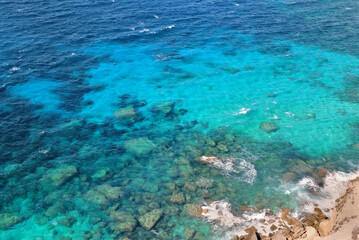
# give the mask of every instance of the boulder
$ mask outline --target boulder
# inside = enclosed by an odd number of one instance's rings
[[[135,229],[137,225],[137,221],[135,217],[129,212],[121,211],[113,211],[110,213],[110,217],[112,221],[110,225],[111,229],[116,232],[118,233],[127,232],[133,232]]]
[[[292,172],[289,172],[285,173],[282,177],[283,180],[287,182],[291,182],[295,180],[296,178],[296,174]]]
[[[160,102],[152,106],[151,111],[156,117],[167,117],[171,116],[174,112],[175,102],[170,101],[168,102]]]
[[[111,171],[107,168],[102,168],[104,169],[100,169],[95,172],[91,177],[91,178],[95,180],[96,179],[104,180],[109,179],[112,175]]]
[[[173,204],[174,203],[181,204],[185,202],[185,197],[183,193],[181,192],[179,193],[173,193],[170,200]]]
[[[155,209],[139,217],[138,220],[142,227],[143,227],[148,231],[152,229],[160,219],[164,213],[164,211],[160,209]]]
[[[229,151],[226,145],[225,145],[221,143],[222,144],[218,144],[217,147],[217,149],[223,152],[228,152]]]
[[[277,233],[274,234],[271,238],[271,240],[284,240],[288,239],[281,234],[277,232]]]
[[[194,204],[185,204],[183,210],[184,214],[190,216],[198,218],[201,218],[202,216],[202,207],[200,205]]]
[[[209,189],[213,187],[214,180],[212,179],[207,178],[203,177],[199,178],[195,183],[199,188],[202,188]]]
[[[21,217],[19,217],[10,213],[1,213],[0,216],[0,230],[5,230],[9,228],[22,221],[24,219]]]
[[[119,196],[122,191],[120,187],[113,187],[107,184],[103,184],[96,187],[90,190],[84,195],[84,199],[88,201],[102,206],[107,205],[113,200],[118,200]]]
[[[183,239],[188,240],[193,239],[194,236],[196,232],[194,229],[190,228],[186,228],[183,233],[182,235]]]
[[[197,189],[197,187],[194,183],[190,182],[186,182],[184,186],[184,188],[190,191],[195,192]]]
[[[102,206],[107,205],[109,204],[109,200],[105,197],[105,195],[99,192],[94,189],[92,189],[85,193],[84,198],[87,201],[92,203],[97,204]]]
[[[126,141],[125,141],[124,145],[126,150],[127,151],[134,154],[139,157],[144,156],[148,154],[153,151],[156,147],[156,145],[146,137],[140,137],[142,138],[137,138]]]
[[[117,200],[119,197],[122,190],[120,187],[114,187],[107,184],[103,184],[96,187],[96,191],[97,191],[105,195],[106,198],[110,200]]]
[[[272,122],[263,122],[260,124],[260,128],[264,131],[268,133],[275,132],[279,130],[279,126]]]
[[[245,236],[243,240],[258,240],[257,233],[255,232],[251,232],[246,236]]]
[[[54,189],[62,185],[68,181],[72,178],[77,174],[77,169],[74,165],[63,164],[58,167],[53,169],[49,169],[40,180],[40,185],[44,190],[49,191]]]
[[[219,160],[216,157],[212,156],[206,157],[208,156],[202,156],[200,157],[195,159],[196,161],[207,164],[213,163]]]
[[[359,150],[359,143],[355,143],[357,144],[353,144],[352,147],[354,149]]]
[[[317,174],[321,177],[325,177],[328,173],[329,171],[325,168],[321,166],[319,166],[318,169]]]
[[[306,233],[306,237],[302,238],[304,240],[313,240],[317,237],[319,236],[319,235],[315,228],[311,226],[306,226],[305,229]]]
[[[66,216],[68,217],[61,218],[58,222],[59,224],[67,227],[71,227],[73,224],[77,222],[76,218],[75,218],[71,216]]]
[[[328,236],[331,229],[331,225],[329,220],[324,220],[321,222],[320,223],[318,227],[318,231],[320,236],[324,237]]]
[[[139,112],[134,108],[134,107],[130,106],[125,108],[120,108],[115,111],[113,113],[115,117],[121,124],[129,126],[133,125],[135,123],[143,120],[143,118]]]

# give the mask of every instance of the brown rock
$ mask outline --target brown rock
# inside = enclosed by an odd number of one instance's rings
[[[273,224],[270,228],[271,231],[274,231],[279,228],[277,226]]]
[[[319,236],[319,235],[315,228],[310,226],[307,226],[305,229],[306,233],[306,237],[302,240],[315,240],[313,239]]]
[[[317,172],[320,177],[325,177],[329,171],[323,167],[321,165],[319,168],[318,166],[318,171]]]
[[[245,228],[245,232],[249,234],[249,233],[256,232],[257,232],[257,229],[253,226],[250,227],[246,229]]]
[[[258,238],[256,232],[251,232],[242,240],[258,240]]]
[[[295,224],[293,227],[293,236],[291,236],[295,239],[298,239],[302,237],[304,237],[302,238],[307,237],[304,235],[306,232],[303,226],[301,225],[303,224],[298,225],[300,224]]]
[[[277,233],[274,234],[271,238],[271,240],[284,240],[288,239],[281,234],[277,232]]]
[[[320,223],[318,229],[319,234],[324,237],[329,235],[329,233],[331,229],[330,221],[329,220],[325,220],[321,222]]]
[[[206,157],[208,156],[202,156],[195,159],[195,160],[202,163],[209,164],[214,162],[218,160],[216,157],[212,156]]]

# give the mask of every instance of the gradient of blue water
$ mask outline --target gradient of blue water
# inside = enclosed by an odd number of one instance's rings
[[[162,0],[138,2],[130,1],[37,1],[0,1],[0,73],[1,161],[3,165],[36,161],[35,168],[14,177],[29,195],[34,194],[38,200],[44,193],[34,188],[43,170],[64,161],[76,164],[86,175],[104,167],[111,167],[127,158],[125,153],[119,160],[106,153],[110,146],[120,144],[132,136],[143,135],[153,138],[159,146],[164,141],[158,136],[164,134],[173,149],[183,149],[182,145],[191,145],[191,137],[180,143],[172,143],[177,136],[176,125],[185,126],[196,120],[198,124],[193,129],[193,135],[208,134],[217,129],[229,127],[236,133],[259,143],[259,147],[251,149],[255,158],[244,157],[257,168],[258,174],[253,186],[245,182],[246,175],[229,180],[220,175],[217,180],[231,183],[240,196],[228,194],[227,198],[233,204],[253,203],[256,193],[268,189],[275,191],[278,181],[270,180],[290,167],[290,160],[302,154],[304,160],[315,159],[313,168],[325,164],[317,159],[327,159],[337,164],[333,169],[357,163],[351,146],[359,141],[357,133],[358,112],[357,79],[359,72],[358,24],[357,19],[359,7],[355,1],[243,1],[170,1]],[[144,160],[145,164],[135,163],[127,170],[121,166],[114,169],[134,181],[127,187],[135,192],[140,191],[143,183],[134,179],[146,176],[149,182],[174,181],[167,170],[176,165],[169,160],[165,162],[156,155]],[[1,210],[22,214],[29,219],[18,228],[4,232],[5,239],[33,228],[33,236],[53,236],[43,227],[34,227],[35,201],[15,194],[17,200],[3,202]],[[131,128],[117,123],[112,113],[118,108],[119,97],[127,93],[148,104],[140,109],[146,119]],[[58,133],[63,123],[73,119],[81,119],[88,123],[88,131],[70,144],[60,136],[40,143],[35,141],[44,132]],[[176,101],[176,109],[186,109],[187,113],[174,120],[152,118],[151,107],[161,101]],[[270,153],[265,144],[274,144],[288,142],[295,151],[268,165],[257,158]],[[211,237],[209,224],[182,217],[173,217],[181,225],[172,232],[179,240],[184,226],[195,226]],[[258,128],[262,121],[273,121],[280,127],[279,131],[269,134]],[[114,124],[113,129],[127,131],[125,138],[102,134],[107,124]],[[55,145],[60,156],[37,156],[35,152],[45,150]],[[92,225],[81,214],[77,229],[91,229]],[[11,183],[3,180],[1,188],[12,200]],[[86,152],[86,146],[97,147],[92,151],[102,153],[81,157],[81,152]],[[79,151],[71,152],[67,146],[79,144],[85,146]],[[75,192],[76,181],[72,181],[65,191]],[[33,183],[27,182],[25,175],[35,175]],[[73,239],[81,239],[80,230],[74,233]],[[283,194],[276,197],[282,201],[288,197]],[[123,201],[124,206],[139,207]],[[246,114],[239,114],[243,108],[249,110]],[[60,227],[56,230],[62,233],[68,230]],[[76,206],[82,205],[84,201],[79,198]],[[104,240],[110,237],[108,233],[103,233]],[[308,114],[315,114],[316,118],[307,118]],[[279,148],[272,148],[280,154]]]

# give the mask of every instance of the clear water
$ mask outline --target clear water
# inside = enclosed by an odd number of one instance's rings
[[[298,191],[288,191],[283,180],[283,174],[294,173],[293,184],[308,176],[321,185],[324,181],[318,174],[318,168],[346,172],[357,169],[359,150],[352,146],[359,142],[358,132],[359,74],[358,21],[359,4],[354,1],[260,1],[183,1],[173,2],[165,0],[136,2],[132,1],[0,1],[0,46],[0,98],[1,217],[7,213],[18,217],[16,224],[2,225],[9,217],[0,219],[0,237],[4,239],[135,239],[184,239],[183,230],[191,227],[197,232],[196,239],[220,239],[224,232],[243,229],[247,223],[243,222],[229,228],[217,223],[185,215],[184,204],[205,204],[221,200],[230,203],[234,214],[241,216],[240,206],[258,206],[276,211],[282,207],[299,208]],[[134,228],[129,231],[116,231],[113,226],[122,222],[110,216],[115,212],[138,219],[148,211],[159,208],[165,212],[151,230],[146,230],[137,220]],[[122,189],[113,199],[96,191],[105,184]],[[214,165],[202,164],[195,160],[202,156],[216,156],[220,162]],[[267,133],[259,127],[264,122],[273,122],[279,127],[277,131]],[[183,193],[185,201],[178,203],[171,202],[172,193]],[[130,117],[118,118],[118,109],[126,110]],[[72,224],[63,223],[66,216],[77,220]],[[93,201],[89,195],[96,193],[100,201]]]

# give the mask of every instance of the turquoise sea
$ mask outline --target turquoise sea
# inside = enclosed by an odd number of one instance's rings
[[[17,1],[1,0],[0,8],[0,239],[8,240],[29,239],[75,239],[229,239],[271,212],[278,213],[284,207],[296,212],[303,211],[303,201],[316,202],[330,198],[327,171],[340,173],[343,177],[359,168],[359,3],[355,1],[310,0],[212,1],[161,0],[147,1],[112,0],[56,1],[33,0]]]

